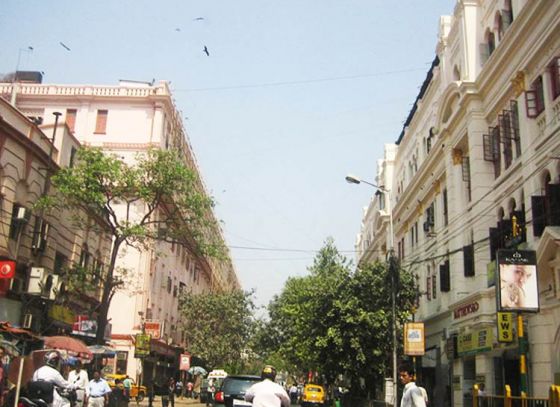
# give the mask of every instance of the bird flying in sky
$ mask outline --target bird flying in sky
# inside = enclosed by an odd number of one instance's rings
[[[200,21],[204,20],[204,17],[196,17],[198,18],[194,18],[193,21]]]
[[[68,51],[71,51],[71,49],[66,45],[62,42],[60,42],[58,43]]]
[[[203,52],[208,56],[209,56],[209,52],[207,48],[207,46],[204,46]]]

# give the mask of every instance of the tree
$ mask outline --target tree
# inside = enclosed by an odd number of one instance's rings
[[[341,373],[353,383],[353,388],[358,388],[359,378],[365,378],[371,392],[373,383],[383,383],[383,378],[389,374],[391,367],[392,339],[391,330],[392,323],[390,271],[385,263],[368,264],[352,270],[351,265],[337,250],[332,241],[328,240],[315,259],[308,276],[289,279],[280,295],[270,303],[268,329],[272,333],[267,345],[271,356],[278,352],[301,371],[317,370],[331,383]],[[400,287],[397,299],[397,318],[399,325],[409,319],[415,295],[414,280],[410,273],[400,269]]]
[[[209,368],[225,368],[228,373],[242,372],[245,364],[250,357],[248,344],[254,329],[254,323],[253,312],[255,307],[253,301],[253,293],[239,290],[225,293],[203,293],[199,294],[187,293],[180,298],[180,320],[181,328],[185,333],[190,352],[204,360]]]
[[[117,289],[123,285],[127,270],[116,266],[120,251],[125,245],[141,250],[147,248],[156,241],[174,242],[186,246],[198,256],[215,255],[220,252],[220,244],[211,241],[211,230],[215,222],[211,214],[213,203],[200,186],[196,172],[187,167],[176,152],[169,150],[151,149],[137,155],[133,164],[128,164],[114,155],[106,154],[98,148],[84,147],[78,150],[76,164],[72,167],[60,169],[51,179],[54,195],[43,197],[38,205],[44,209],[66,209],[73,213],[72,220],[76,228],[85,229],[97,224],[101,233],[108,233],[112,241],[108,263],[102,276],[97,275],[95,270],[74,267],[71,284],[87,290],[87,282],[101,286],[101,299],[97,316],[98,327],[96,341],[102,344],[110,303]]]

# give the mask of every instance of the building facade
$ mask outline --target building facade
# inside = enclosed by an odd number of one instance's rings
[[[101,264],[108,260],[105,256],[111,243],[110,236],[99,232],[104,227],[95,219],[89,218],[93,225],[102,227],[89,230],[77,230],[70,220],[72,214],[67,210],[48,212],[35,207],[37,200],[50,192],[49,176],[60,167],[71,166],[74,153],[80,145],[62,122],[55,128],[52,124],[41,128],[9,103],[0,97],[0,169],[1,209],[0,258],[3,266],[15,263],[15,277],[8,279],[0,279],[0,320],[29,329],[41,335],[71,334],[77,315],[89,313],[93,318],[100,299],[100,281],[93,279],[87,291],[76,292],[68,285],[67,274],[74,264],[80,263],[87,245],[92,252],[91,261]]]
[[[133,377],[142,373],[145,381],[157,374],[169,377],[176,369],[178,362],[178,353],[186,348],[183,334],[179,326],[178,299],[182,292],[226,291],[241,288],[230,258],[226,253],[225,259],[210,259],[196,254],[189,248],[159,241],[150,248],[139,250],[128,247],[122,249],[118,264],[130,270],[129,284],[116,293],[112,301],[109,316],[112,326],[113,343],[118,349],[118,357],[106,366],[106,372],[125,372]],[[66,124],[70,133],[81,143],[99,147],[108,152],[121,157],[126,162],[134,161],[136,155],[150,148],[173,149],[179,151],[186,164],[198,175],[198,188],[205,193],[205,188],[179,112],[174,103],[167,82],[152,84],[127,81],[121,81],[118,86],[51,85],[36,83],[0,84],[0,94],[12,100],[25,115],[42,119],[43,125],[49,125],[53,111],[62,112],[61,120]],[[134,356],[134,335],[141,332],[148,325],[157,329],[152,340],[152,354],[140,363]],[[218,226],[212,232],[220,241],[225,242]],[[145,210],[140,203],[134,208],[140,215]]]
[[[527,339],[528,394],[546,398],[550,384],[560,384],[560,252],[559,248],[560,126],[560,3],[553,1],[499,0],[470,1],[459,0],[452,15],[440,18],[436,56],[398,139],[392,186],[392,205],[396,246],[402,267],[410,269],[417,277],[419,296],[415,320],[425,323],[426,354],[418,361],[419,373],[436,406],[470,405],[472,384],[484,382],[488,394],[503,394],[507,384],[517,396],[523,388],[520,367],[520,341],[514,328],[514,342],[498,342],[497,322],[496,255],[499,248],[536,251],[539,312],[521,314]],[[386,236],[376,234],[375,238],[386,242]]]

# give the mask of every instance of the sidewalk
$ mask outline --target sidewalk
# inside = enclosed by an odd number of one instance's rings
[[[200,403],[198,399],[185,398],[181,399],[176,397],[175,402],[176,407],[190,406],[197,407],[206,405],[204,403]],[[142,402],[138,403],[130,402],[129,407],[148,407],[148,400],[146,397]],[[161,397],[157,396],[153,401],[153,407],[162,407]]]

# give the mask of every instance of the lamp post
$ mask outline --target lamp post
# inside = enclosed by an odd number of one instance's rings
[[[345,178],[348,183],[357,184],[363,183],[375,188],[385,194],[387,194],[388,199],[389,227],[389,232],[390,236],[388,248],[388,260],[389,272],[391,276],[391,297],[392,319],[392,350],[393,374],[392,378],[393,382],[393,405],[396,405],[397,397],[397,340],[396,317],[396,293],[397,289],[396,278],[397,269],[394,257],[394,242],[393,219],[391,205],[391,192],[384,187],[363,180],[356,176],[349,174]]]

